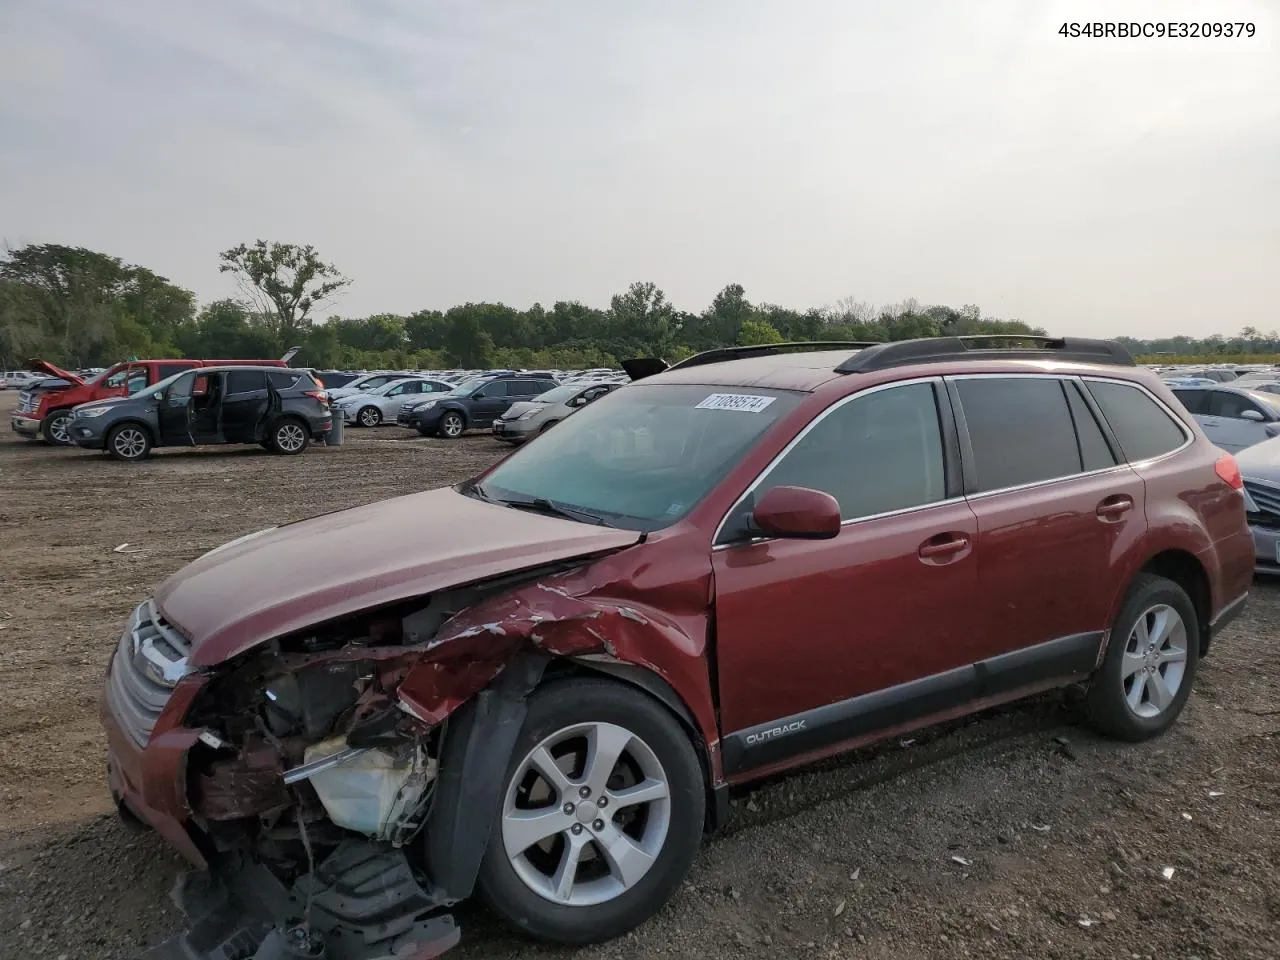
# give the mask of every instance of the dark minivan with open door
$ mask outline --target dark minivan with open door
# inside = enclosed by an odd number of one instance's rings
[[[131,396],[89,403],[74,408],[70,428],[71,437],[80,447],[105,450],[118,459],[128,461],[144,460],[153,447],[257,443],[278,454],[302,453],[311,440],[325,435],[333,425],[326,392],[309,372],[284,367],[210,367],[182,372]]]

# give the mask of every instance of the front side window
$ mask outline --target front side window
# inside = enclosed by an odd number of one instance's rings
[[[480,480],[478,491],[465,485],[462,491],[504,502],[541,500],[591,513],[609,525],[644,531],[657,530],[679,520],[707,495],[777,421],[798,406],[806,394],[770,389],[660,383],[635,385],[592,404],[564,420],[533,443],[519,448]]]
[[[977,479],[975,494],[1067,477],[1084,471],[1081,454],[1062,382],[1055,378],[1011,377],[958,378],[954,381],[967,426]]]
[[[1244,395],[1228,391],[1212,391],[1208,404],[1208,415],[1240,420],[1246,410],[1262,416],[1262,411],[1259,406]]]
[[[177,404],[189,400],[192,395],[196,377],[195,373],[190,372],[176,376],[170,383],[166,391],[166,399],[172,403]],[[157,383],[157,387],[162,386]]]
[[[127,371],[126,390],[129,395],[139,392],[147,387],[149,378],[148,371],[144,366],[140,368],[132,368]]]
[[[129,374],[128,368],[121,368],[104,376],[102,382],[102,386],[106,388],[117,388],[124,386]]]
[[[493,381],[484,387],[479,396],[485,398],[495,398],[508,396],[508,387],[509,385],[507,381]]]
[[[754,500],[776,486],[801,486],[829,493],[840,503],[842,519],[847,521],[933,503],[946,498],[943,445],[934,390],[931,383],[914,383],[878,390],[847,401],[822,415],[755,487]]]

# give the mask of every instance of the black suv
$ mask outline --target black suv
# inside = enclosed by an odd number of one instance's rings
[[[503,374],[498,376],[470,378],[447,394],[404,407],[397,418],[398,423],[416,428],[424,437],[434,435],[454,440],[468,429],[490,427],[514,402],[530,399],[559,385],[553,378],[541,375]]]
[[[279,454],[295,454],[303,451],[311,440],[327,434],[333,422],[323,386],[307,371],[276,367],[231,366],[202,368],[178,373],[128,397],[86,403],[73,409],[69,432],[76,445],[91,449],[103,449],[119,460],[132,461],[144,459],[153,447],[255,442]]]

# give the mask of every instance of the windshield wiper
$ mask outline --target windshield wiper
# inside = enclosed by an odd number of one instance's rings
[[[581,509],[558,504],[546,498],[538,497],[533,497],[525,499],[501,498],[493,498],[493,501],[517,509],[521,509],[593,524],[609,526],[605,519],[596,514]]]

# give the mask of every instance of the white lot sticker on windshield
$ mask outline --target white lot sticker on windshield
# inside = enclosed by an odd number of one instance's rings
[[[777,398],[768,396],[717,393],[708,396],[696,405],[696,409],[732,410],[744,412],[759,413],[769,406]]]

